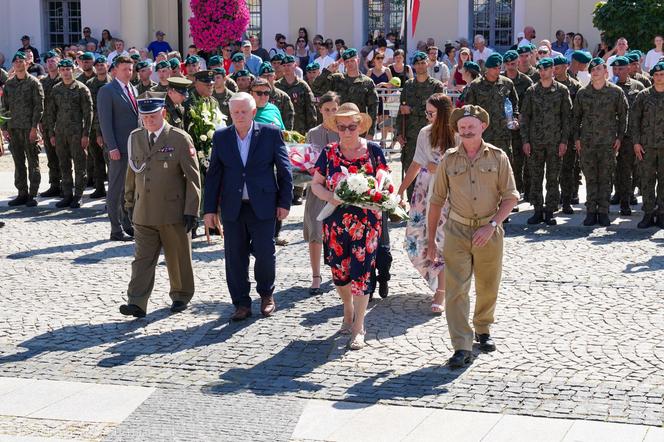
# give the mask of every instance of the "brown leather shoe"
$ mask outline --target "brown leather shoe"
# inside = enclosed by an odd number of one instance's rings
[[[263,316],[267,317],[272,315],[276,310],[276,304],[272,295],[268,296],[265,296],[261,298],[261,312]]]
[[[240,321],[245,320],[253,315],[250,308],[248,307],[242,307],[242,306],[237,308],[235,312],[231,317],[231,321]]]

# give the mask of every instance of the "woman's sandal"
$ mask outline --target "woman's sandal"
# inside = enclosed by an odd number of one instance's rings
[[[431,312],[434,314],[439,315],[443,313],[444,309],[444,304],[432,303],[431,306]],[[445,290],[443,289],[438,289],[440,290],[436,290],[436,294],[441,293],[443,294],[443,299],[439,302],[444,302]],[[435,300],[435,295],[434,298]]]
[[[309,289],[309,293],[312,295],[319,295],[323,293],[323,291],[320,287],[313,288],[315,287],[310,287]],[[315,275],[311,277],[313,278],[312,279],[316,278],[320,279],[321,284],[322,283],[322,279],[321,275]]]
[[[361,349],[366,346],[365,337],[365,333],[363,330],[363,332],[356,334],[352,335],[350,341],[349,339],[348,348],[352,350],[357,350]]]

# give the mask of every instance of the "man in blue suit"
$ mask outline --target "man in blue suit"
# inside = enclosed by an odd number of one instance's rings
[[[111,225],[110,241],[129,241],[134,234],[133,227],[127,213],[124,208],[124,186],[128,162],[127,149],[127,143],[130,133],[138,127],[137,91],[130,82],[132,76],[133,64],[132,60],[125,56],[117,56],[114,61],[115,67],[114,80],[101,88],[98,93],[97,100],[97,109],[105,150],[109,158],[108,176],[107,209]]]
[[[234,95],[228,102],[233,125],[217,131],[214,135],[210,164],[206,177],[204,196],[205,227],[214,228],[219,224],[219,207],[221,211],[225,241],[225,264],[227,283],[232,300],[236,310],[230,320],[237,321],[246,319],[252,315],[248,266],[250,253],[255,257],[254,275],[256,282],[256,289],[261,298],[261,314],[268,317],[277,309],[273,297],[276,266],[274,233],[276,220],[284,220],[289,214],[293,190],[290,160],[280,130],[271,125],[255,124],[256,102],[250,94],[240,92]]]

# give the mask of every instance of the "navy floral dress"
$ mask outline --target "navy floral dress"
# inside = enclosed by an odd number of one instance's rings
[[[376,261],[376,253],[381,232],[381,212],[352,206],[340,205],[323,223],[324,262],[331,267],[333,281],[336,286],[344,286],[351,282],[351,291],[353,295],[369,295],[369,280]],[[377,143],[367,142],[367,154],[351,161],[344,157],[338,143],[329,144],[320,155],[315,167],[316,171],[326,178],[326,189],[333,191],[344,175],[340,166],[346,167],[351,172],[362,169],[369,175],[376,175],[376,169],[389,170],[381,148]],[[372,163],[369,148],[374,155],[375,167]]]

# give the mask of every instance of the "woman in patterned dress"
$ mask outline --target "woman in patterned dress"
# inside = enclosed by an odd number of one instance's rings
[[[360,138],[360,134],[365,133],[373,124],[370,116],[361,112],[354,103],[344,103],[326,126],[339,133],[340,141],[327,146],[320,156],[315,167],[316,171],[312,181],[311,189],[317,197],[336,206],[336,210],[323,221],[324,258],[326,264],[331,267],[333,282],[344,304],[344,317],[341,333],[350,333],[349,348],[355,350],[364,347],[365,343],[364,319],[369,299],[369,279],[376,262],[376,253],[381,232],[381,212],[342,204],[334,198],[333,190],[344,175],[342,166],[351,173],[362,170],[368,175],[375,175],[381,170],[389,172],[382,150],[378,144]]]
[[[405,238],[405,248],[409,258],[414,266],[435,292],[431,307],[432,314],[441,314],[443,310],[445,293],[444,278],[444,265],[442,253],[442,243],[444,239],[443,226],[447,217],[448,207],[447,203],[443,208],[441,216],[436,233],[436,239],[439,246],[437,257],[433,262],[427,258],[427,235],[426,228],[427,222],[428,202],[437,167],[446,149],[453,147],[455,143],[455,137],[448,123],[453,106],[450,98],[440,92],[431,96],[426,102],[426,117],[430,123],[421,130],[418,136],[414,159],[406,173],[398,191],[402,198],[407,188],[416,179],[410,205],[409,220],[407,224]]]

